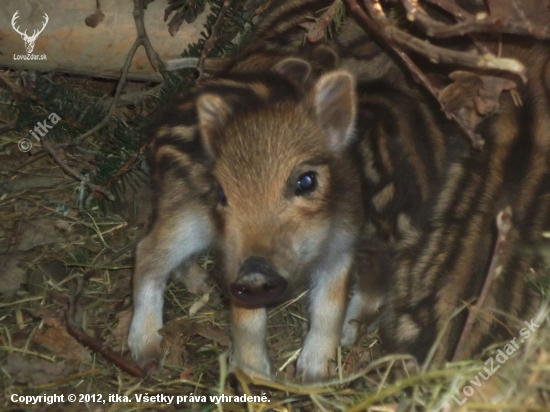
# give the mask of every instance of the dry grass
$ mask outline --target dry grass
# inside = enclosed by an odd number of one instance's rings
[[[133,261],[130,251],[111,263],[108,258],[144,233],[147,213],[147,192],[127,193],[126,204],[104,216],[96,207],[89,211],[79,211],[75,201],[79,193],[79,184],[64,175],[46,155],[30,158],[18,152],[16,142],[21,136],[11,133],[0,136],[0,182],[7,191],[0,195],[0,293],[0,371],[2,386],[0,410],[73,411],[194,410],[200,411],[227,410],[327,411],[348,410],[389,411],[458,410],[458,405],[452,398],[463,399],[462,389],[467,383],[475,392],[462,407],[462,411],[550,411],[550,332],[545,322],[488,381],[480,380],[480,388],[472,383],[485,361],[505,344],[496,345],[476,360],[449,364],[438,370],[416,365],[410,357],[398,355],[384,356],[376,334],[366,337],[355,347],[343,351],[338,358],[340,375],[328,385],[305,387],[293,382],[294,366],[307,325],[303,296],[271,312],[269,346],[279,374],[279,383],[251,381],[244,375],[237,375],[246,393],[265,393],[269,402],[213,404],[209,395],[234,394],[225,379],[229,349],[227,301],[214,285],[210,293],[200,296],[190,294],[179,284],[171,283],[166,294],[165,312],[166,316],[165,340],[170,347],[159,375],[143,380],[128,375],[96,354],[84,348],[65,331],[64,313],[78,278],[88,269],[95,269],[78,302],[76,319],[88,334],[105,343],[122,356],[128,356],[126,337],[131,311],[131,277]],[[101,402],[85,402],[24,405],[10,402],[12,394],[23,395],[83,395],[103,395]],[[135,394],[175,396],[205,396],[207,401],[175,404],[138,402]],[[540,243],[547,257],[545,276],[540,277],[539,287],[548,297],[550,268],[550,240]],[[539,311],[535,322],[541,324],[548,319],[548,304]],[[86,159],[66,152],[68,162],[73,164]],[[128,402],[114,402],[108,397],[115,394],[128,397]],[[213,257],[206,256],[201,263],[213,267]],[[264,386],[254,390],[250,383]]]

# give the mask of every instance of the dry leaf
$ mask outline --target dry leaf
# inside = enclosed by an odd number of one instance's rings
[[[191,366],[189,367],[180,373],[180,379],[184,380],[189,379],[192,377],[192,372],[194,368],[194,366]]]
[[[198,4],[193,0],[186,2],[186,4],[182,9],[180,2],[173,0],[168,0],[169,6],[165,9],[164,20],[166,22],[168,18],[174,11],[178,10],[172,18],[168,25],[169,27],[169,33],[173,36],[177,33],[182,23],[185,21],[188,23],[192,23],[204,10],[204,6],[200,7],[199,8],[200,4]]]
[[[126,340],[128,336],[130,324],[132,317],[133,312],[131,308],[126,310],[122,311],[117,314],[118,324],[111,333],[118,339],[122,341]]]
[[[469,130],[467,131],[473,132],[476,126],[489,115],[498,110],[500,106],[500,96],[503,91],[507,90],[511,91],[517,87],[516,82],[507,78],[504,74],[500,76],[478,75],[474,73],[463,71],[455,71],[448,76],[454,81],[444,88],[439,95],[439,100],[445,112],[449,115],[453,114],[462,120],[462,124],[466,126]]]
[[[439,100],[446,112],[454,112],[461,108],[466,107],[473,108],[473,100],[478,94],[480,88],[483,87],[483,82],[476,74],[464,71],[454,71],[448,77],[454,81],[444,88],[439,95]]]
[[[472,73],[463,71],[456,71],[448,75],[454,82],[445,87],[441,92],[439,96],[439,100],[445,112],[449,116],[453,114],[462,120],[461,124],[469,130],[466,130],[472,134],[477,124],[483,119],[476,111],[474,100],[478,95],[480,89],[483,85],[482,80],[476,75]]]
[[[25,281],[26,275],[26,270],[18,266],[20,262],[20,254],[12,254],[10,255],[0,255],[0,293],[6,297],[12,296],[19,288],[21,284]]]
[[[13,353],[7,357],[7,363],[4,367],[5,371],[9,373],[17,383],[37,385],[56,380],[64,373],[65,367],[65,361],[55,362],[50,362],[45,360],[33,358],[24,358],[21,354]]]
[[[46,219],[41,219],[23,223],[21,230],[22,237],[18,245],[18,250],[22,251],[26,251],[41,245],[62,242],[64,239],[56,235],[54,228],[54,222]]]
[[[37,331],[33,338],[33,342],[37,343],[58,355],[64,358],[81,361],[87,361],[91,360],[91,356],[89,352],[68,333],[64,325],[62,326],[49,327]]]
[[[483,87],[479,91],[478,95],[474,100],[478,112],[483,115],[487,115],[496,112],[500,106],[499,101],[501,93],[505,90],[509,91],[516,88],[518,84],[514,81],[501,76],[479,76],[483,83]]]
[[[216,342],[224,346],[229,346],[231,341],[228,332],[216,326],[202,323],[191,322],[185,319],[179,319],[170,322],[161,329],[159,331],[160,335],[164,337],[170,336],[174,337],[199,335]]]
[[[53,310],[46,308],[41,306],[31,312],[32,316],[37,317],[43,320],[45,325],[49,327],[60,327],[64,325],[64,311],[60,308]]]

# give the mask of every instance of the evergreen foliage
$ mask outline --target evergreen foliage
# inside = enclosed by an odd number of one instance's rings
[[[81,171],[86,174],[91,174],[90,179],[97,184],[107,186],[119,202],[124,191],[128,186],[137,188],[147,173],[143,151],[149,122],[155,111],[169,102],[175,94],[183,92],[192,86],[196,78],[196,71],[192,69],[184,69],[177,72],[171,72],[164,81],[158,98],[150,99],[140,107],[132,111],[126,110],[124,116],[116,116],[109,125],[87,139],[86,150],[95,154],[93,171]],[[103,120],[108,112],[111,96],[92,88],[72,85],[65,76],[53,75],[36,75],[34,91],[32,96],[14,96],[10,89],[2,89],[2,102],[10,101],[16,106],[19,113],[17,125],[18,130],[32,130],[37,122],[45,120],[51,112],[55,113],[63,119],[46,135],[53,144],[68,143],[83,133],[91,129]],[[232,0],[220,27],[214,48],[208,57],[222,57],[234,54],[245,44],[251,33],[258,13],[263,12],[276,2],[273,0]],[[209,0],[210,7],[205,26],[198,42],[189,44],[181,57],[200,57],[201,52],[223,7],[223,0]],[[206,0],[168,0],[165,19],[174,11],[183,19],[208,9]],[[331,35],[341,24],[344,18],[344,6],[342,1],[342,6],[335,15],[334,22],[327,27],[327,35]],[[106,207],[102,200],[101,207]]]

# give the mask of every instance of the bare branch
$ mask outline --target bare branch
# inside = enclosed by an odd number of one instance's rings
[[[164,63],[158,54],[154,49],[146,32],[144,21],[144,11],[141,5],[141,0],[134,0],[134,4],[133,15],[135,21],[138,38],[137,40],[140,40],[144,47],[147,55],[153,67],[158,71],[166,78],[167,74],[164,69]]]
[[[379,0],[364,0],[367,13],[357,4],[356,0],[347,0],[350,10],[360,18],[393,49],[408,67],[412,75],[438,100],[441,90],[432,84],[407,54],[404,50],[411,50],[427,58],[434,63],[449,63],[469,67],[474,69],[501,70],[520,75],[525,82],[525,68],[518,60],[497,57],[481,46],[482,56],[474,52],[468,52],[458,51],[436,46],[425,40],[420,39],[396,27],[386,16]],[[446,115],[455,120],[471,140],[474,148],[483,149],[484,141],[462,118],[451,112]],[[417,0],[402,0],[408,7],[409,14],[425,23],[432,23],[431,17],[418,5]],[[443,23],[435,22],[438,26]],[[465,11],[461,16],[467,15]],[[445,5],[451,4],[445,1]]]
[[[466,19],[472,15],[457,5],[454,0],[425,0],[428,2],[437,6],[443,10],[453,15],[457,20],[461,21]]]
[[[453,361],[457,361],[462,359],[465,345],[469,335],[472,329],[477,316],[483,307],[484,302],[491,289],[492,284],[500,275],[502,271],[502,257],[507,241],[507,236],[512,227],[512,211],[510,207],[507,207],[498,213],[496,220],[496,224],[498,232],[493,253],[491,259],[490,266],[483,287],[475,305],[470,308],[467,319],[453,356]]]
[[[41,141],[44,146],[58,165],[67,173],[82,182],[92,190],[92,192],[99,192],[106,196],[109,200],[114,201],[115,199],[114,195],[107,189],[100,186],[94,184],[90,182],[88,178],[77,171],[68,166],[58,155],[55,148],[51,145],[47,137],[42,137]]]
[[[401,0],[407,11],[407,18],[411,21],[416,21],[421,24],[428,36],[433,37],[449,37],[460,36],[471,33],[496,33],[509,34],[530,35],[538,39],[550,39],[550,32],[548,28],[534,27],[525,17],[523,11],[523,21],[504,21],[492,18],[487,13],[481,13],[475,16],[470,15],[457,24],[450,25],[434,20],[420,5],[418,0]]]
[[[386,17],[378,0],[364,0],[365,5],[373,19],[369,19],[365,12],[358,6],[355,0],[348,0],[348,3],[357,14],[361,18],[372,27],[372,20],[378,24],[374,28],[386,41],[390,40],[396,43],[402,47],[413,51],[428,58],[431,61],[435,63],[443,62],[444,63],[457,64],[472,68],[481,69],[492,69],[508,71],[520,75],[524,78],[525,67],[515,59],[501,58],[495,56],[491,54],[485,54],[481,56],[472,52],[465,52],[452,50],[433,45],[427,41],[419,39],[408,33],[394,26]]]
[[[89,280],[91,276],[96,273],[97,268],[89,268],[78,280],[77,287],[69,301],[68,309],[65,312],[66,328],[69,334],[75,338],[81,344],[89,348],[117,366],[124,371],[138,378],[144,378],[145,374],[134,362],[123,357],[114,352],[107,344],[96,339],[88,335],[81,327],[77,325],[74,319],[78,301],[84,289],[85,282]],[[126,245],[106,259],[103,264],[114,262],[126,253],[134,248],[141,239],[140,237]]]
[[[67,332],[81,344],[89,348],[131,375],[140,378],[145,378],[145,374],[134,362],[123,357],[114,352],[107,344],[96,339],[90,336],[80,327],[73,323],[68,314],[67,311],[65,316]]]
[[[133,44],[129,51],[122,69],[121,76],[117,85],[114,98],[112,100],[108,113],[102,121],[92,128],[71,141],[66,143],[62,143],[53,147],[56,149],[79,145],[87,138],[109,124],[115,110],[118,105],[127,77],[133,58],[139,46],[143,44],[143,39],[138,37]]]
[[[403,52],[400,48],[396,46],[395,50],[407,66],[418,82],[419,82],[439,101],[440,90],[431,83],[427,77],[410,58],[407,54]],[[467,134],[471,141],[474,149],[478,150],[482,150],[485,144],[484,139],[479,134],[475,133],[469,125],[465,123],[464,119],[458,116],[454,113],[447,113],[451,118],[457,122],[463,131]]]

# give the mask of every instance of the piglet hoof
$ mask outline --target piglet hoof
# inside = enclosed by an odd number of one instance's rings
[[[246,393],[241,382],[237,377],[234,371],[228,373],[227,380],[229,387],[236,393],[240,395],[246,394]],[[273,389],[266,386],[258,385],[249,381],[246,382],[252,396],[256,395],[259,396],[263,395],[267,391]],[[260,378],[266,380],[271,380],[271,378],[266,379],[265,377]]]
[[[158,359],[150,359],[138,364],[138,365],[142,371],[146,373],[148,375],[157,375],[159,372],[159,363]]]
[[[329,358],[321,356],[319,353],[308,353],[308,351],[303,349],[302,353],[297,362],[296,375],[301,377],[302,383],[307,384],[328,381],[335,372],[335,367],[333,367],[334,362],[331,362]]]
[[[349,347],[353,346],[361,335],[362,331],[361,325],[358,321],[354,320],[350,320],[345,323],[343,327],[342,338],[341,336],[340,347]]]
[[[157,333],[150,336],[143,334],[140,336],[138,332],[143,332],[138,328],[132,330],[131,326],[128,341],[128,346],[132,355],[132,357],[140,369],[147,374],[154,374],[158,373],[160,364],[163,355],[163,351],[161,348],[162,337]]]
[[[271,371],[271,365],[264,365],[263,370],[253,369],[249,367],[243,367],[242,365],[238,366],[234,364],[230,364],[228,375],[231,374],[236,375],[236,369],[238,369],[250,378],[253,379],[260,379],[270,381],[272,380]]]

